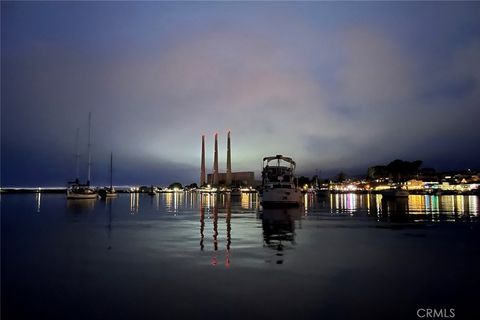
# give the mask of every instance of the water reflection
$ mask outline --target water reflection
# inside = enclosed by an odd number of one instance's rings
[[[130,193],[130,214],[133,215],[137,214],[139,210],[139,193]]]
[[[203,251],[204,249],[204,238],[205,218],[205,210],[204,199],[203,195],[200,195],[200,237],[200,250]]]
[[[42,194],[39,192],[37,192],[36,195],[36,203],[37,213],[40,213],[41,205],[41,198]]]
[[[259,196],[255,193],[242,193],[240,198],[241,204],[242,209],[249,210],[255,209],[258,208],[259,204]],[[238,199],[238,197],[233,197],[233,200]]]
[[[106,215],[106,220],[107,240],[107,250],[111,250],[112,249],[111,242],[112,222],[112,208],[113,198],[106,198],[104,202],[105,209]]]
[[[387,219],[392,222],[408,222],[410,219],[409,214],[409,203],[408,198],[401,198],[403,197],[395,198],[388,198],[382,197],[381,202],[381,217]]]
[[[219,238],[221,237],[219,229],[219,224],[222,223],[222,213],[225,213],[226,234],[225,257],[225,266],[229,267],[231,262],[230,257],[232,227],[231,226],[232,207],[230,195],[202,194],[199,194],[200,227],[200,251],[205,251],[205,242],[209,237],[205,235],[206,231],[206,221],[211,220],[211,229],[212,231],[211,236],[213,247],[212,255],[210,264],[214,266],[218,265],[217,253],[218,253],[220,246]]]
[[[184,208],[188,206],[189,202],[185,200],[185,194],[189,195],[187,196],[191,196],[193,195],[189,193],[179,192],[172,192],[170,193],[165,193],[165,205],[167,209],[168,212],[171,212],[175,214],[179,212],[179,210],[180,206]],[[157,196],[158,198],[158,193]]]
[[[376,208],[377,205],[380,206],[381,195],[368,195],[362,194],[349,193],[345,194],[329,194],[329,206],[331,214],[352,214],[359,211],[359,210],[363,211],[370,212],[371,209]]]
[[[226,227],[227,235],[226,254],[226,267],[230,267],[230,255],[231,235],[231,198],[229,195],[227,199],[226,210],[227,210],[226,215]]]
[[[365,215],[380,218],[394,216],[394,221],[403,221],[406,216],[414,215],[409,219],[412,221],[418,221],[426,219],[435,221],[439,219],[456,219],[477,218],[479,214],[478,196],[472,195],[467,196],[463,195],[411,195],[407,198],[399,198],[385,199],[379,194],[362,194],[347,193],[343,194],[323,194],[314,196],[306,194],[304,197],[304,209],[305,215],[318,215],[318,213],[327,211],[332,215],[348,215],[352,216]]]
[[[295,243],[295,220],[300,220],[302,215],[302,209],[296,208],[285,209],[265,209],[260,214],[260,218],[262,221],[263,236],[264,242],[264,246],[273,249],[277,251],[276,255],[277,257],[276,264],[283,264],[283,251],[288,248],[292,248]]]
[[[71,212],[76,213],[81,213],[87,211],[91,211],[94,209],[96,201],[98,200],[94,199],[68,199],[67,202],[67,207]]]

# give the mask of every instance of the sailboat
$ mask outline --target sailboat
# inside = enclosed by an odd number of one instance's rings
[[[69,187],[67,189],[67,199],[96,199],[98,196],[97,192],[94,188],[90,186],[91,170],[91,113],[89,113],[88,120],[88,162],[87,181],[85,184],[81,184],[79,180],[79,170],[78,168],[79,164],[78,141],[79,131],[77,128],[76,143],[77,147],[76,158],[76,177],[75,181],[69,183]]]
[[[110,187],[104,187],[103,189],[99,190],[99,194],[102,199],[110,198],[115,197],[118,195],[113,186],[113,153],[111,153],[110,162]]]

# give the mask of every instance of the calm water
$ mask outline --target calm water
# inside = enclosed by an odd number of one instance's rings
[[[455,308],[455,319],[480,319],[477,303],[480,297],[480,247],[479,196],[410,196],[408,200],[382,201],[381,196],[356,195],[306,196],[305,209],[261,209],[256,195],[244,195],[240,198],[189,194],[149,195],[123,194],[111,201],[67,200],[60,194],[10,194],[1,196],[2,319],[292,319],[419,319],[416,314],[418,308]]]

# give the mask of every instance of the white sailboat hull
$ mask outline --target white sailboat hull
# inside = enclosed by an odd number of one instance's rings
[[[114,192],[112,193],[107,193],[106,196],[107,198],[111,198],[119,196],[118,195],[118,193]]]
[[[98,194],[94,192],[77,192],[69,190],[67,190],[67,199],[96,199],[98,196]]]

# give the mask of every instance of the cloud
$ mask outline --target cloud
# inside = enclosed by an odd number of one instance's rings
[[[415,97],[420,87],[415,59],[409,55],[407,49],[393,39],[388,34],[366,27],[355,27],[347,30],[339,36],[343,38],[341,52],[344,59],[343,63],[339,68],[337,74],[339,84],[342,90],[339,95],[343,98],[342,102],[353,108],[390,108],[395,104],[405,102]]]
[[[154,22],[129,25],[140,35],[132,41],[131,32],[125,44],[118,33],[110,49],[106,43],[95,47],[93,39],[86,42],[71,37],[67,41],[52,37],[42,38],[28,35],[21,47],[9,46],[2,48],[2,146],[15,145],[17,150],[26,150],[25,155],[1,156],[9,163],[21,156],[28,163],[28,152],[34,144],[54,158],[74,153],[75,128],[81,128],[81,146],[85,145],[87,112],[93,110],[94,157],[101,163],[112,150],[118,159],[133,163],[144,169],[167,173],[167,165],[196,179],[191,172],[199,163],[201,134],[207,134],[207,163],[212,163],[213,132],[220,132],[220,155],[225,155],[226,130],[232,130],[234,170],[258,170],[262,156],[281,153],[294,157],[303,171],[343,167],[363,171],[365,165],[398,157],[430,157],[455,147],[464,159],[477,130],[479,87],[479,38],[471,34],[458,43],[436,37],[434,49],[423,45],[420,51],[407,40],[421,36],[399,35],[399,28],[362,19],[349,23],[337,23],[333,17],[325,27],[316,14],[281,10],[273,14],[266,10],[251,17],[247,22],[237,17],[231,21],[208,12],[209,22],[193,13],[181,23],[153,28]],[[110,32],[107,25],[97,22],[102,29],[102,39],[107,39]],[[453,19],[452,29],[461,29],[459,19]],[[142,37],[145,26],[149,26],[148,37]],[[435,30],[423,30],[422,38]],[[276,19],[266,19],[267,13]],[[221,156],[221,168],[226,159]]]

